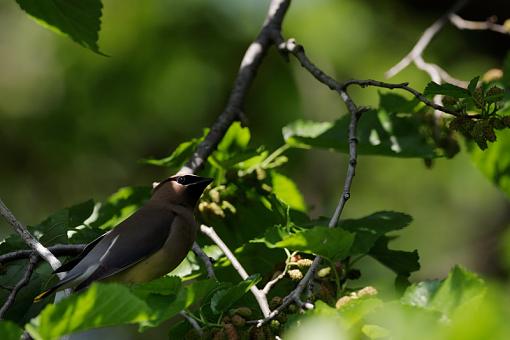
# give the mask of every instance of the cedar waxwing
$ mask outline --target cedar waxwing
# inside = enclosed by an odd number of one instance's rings
[[[193,212],[201,195],[206,187],[211,183],[213,179],[190,175],[176,175],[165,180],[156,186],[149,201],[132,215],[110,231],[104,234],[87,245],[80,255],[58,268],[54,273],[67,272],[64,278],[53,287],[37,296],[33,301],[38,301],[58,290],[72,288],[77,291],[86,287],[94,281],[101,280],[134,283],[146,282],[162,276],[166,274],[178,266],[190,250],[196,238],[197,225],[194,219]]]

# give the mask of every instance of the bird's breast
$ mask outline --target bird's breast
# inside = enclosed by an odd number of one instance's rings
[[[184,259],[191,249],[196,237],[196,228],[186,223],[183,218],[177,216],[174,220],[167,238],[162,248],[143,260],[131,267],[111,277],[111,280],[134,283],[147,282],[160,277],[168,273],[177,267]]]

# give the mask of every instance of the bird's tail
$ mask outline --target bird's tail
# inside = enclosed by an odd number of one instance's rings
[[[57,284],[51,288],[37,295],[33,300],[33,302],[39,302],[43,299],[52,294],[56,291],[61,287],[61,284]]]

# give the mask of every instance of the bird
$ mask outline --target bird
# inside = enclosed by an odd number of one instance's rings
[[[195,241],[198,225],[195,220],[193,213],[203,192],[213,179],[189,174],[181,175],[177,174],[162,181],[154,188],[151,197],[146,204],[114,228],[89,243],[79,255],[56,269],[53,274],[66,272],[64,277],[54,286],[36,296],[34,302],[39,301],[59,290],[71,288],[76,292],[85,288],[95,281],[110,282],[139,283],[147,282],[165,275],[178,266],[187,255]]]

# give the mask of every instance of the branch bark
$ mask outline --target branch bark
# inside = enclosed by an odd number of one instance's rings
[[[264,23],[260,32],[256,39],[250,45],[244,55],[226,106],[224,110],[214,123],[204,141],[199,144],[195,152],[187,163],[180,171],[182,173],[194,173],[202,168],[206,159],[215,149],[232,123],[238,118],[240,113],[242,113],[245,99],[258,70],[268,50],[274,43],[273,36],[275,31],[280,32],[282,23],[287,10],[290,4],[290,0],[272,0]]]
[[[3,305],[0,309],[0,320],[3,320],[6,312],[14,303],[17,295],[20,290],[29,283],[30,278],[35,268],[37,263],[39,260],[39,256],[33,253],[30,257],[26,270],[23,276],[19,282],[14,286]]]

